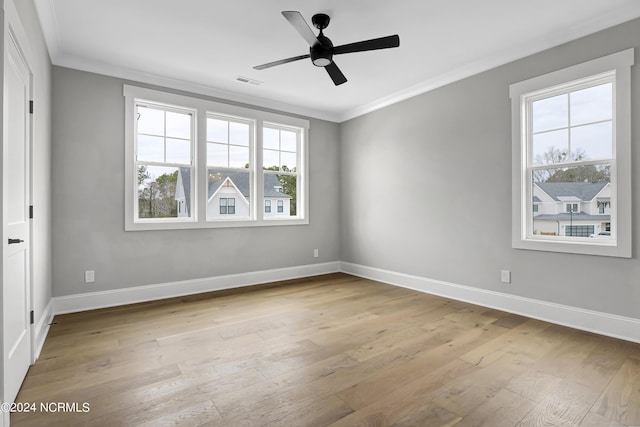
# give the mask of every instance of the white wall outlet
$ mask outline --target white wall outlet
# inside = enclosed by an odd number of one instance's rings
[[[501,281],[504,283],[511,283],[511,274],[510,270],[501,270]]]
[[[93,270],[88,270],[86,271],[85,272],[85,283],[91,283],[95,282],[95,271]]]
[[[315,258],[319,257],[319,249],[314,249],[313,255]]]

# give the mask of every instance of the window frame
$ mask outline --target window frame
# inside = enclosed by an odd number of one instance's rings
[[[125,84],[122,89],[125,100],[125,187],[124,191],[125,219],[125,231],[183,229],[302,225],[309,224],[309,137],[310,121],[305,119],[212,101],[211,100]],[[136,162],[135,151],[135,106],[137,102],[147,102],[154,105],[163,104],[187,110],[194,110],[193,122],[194,132],[193,136],[194,144],[192,155],[192,195],[191,218],[187,219],[170,218],[138,220],[134,210],[137,196],[137,183],[134,167]],[[250,169],[254,200],[250,203],[250,219],[207,220],[207,148],[206,117],[211,114],[222,116],[237,117],[255,122],[253,133],[253,144],[250,155],[253,162]],[[264,198],[264,181],[262,167],[262,140],[263,126],[273,124],[300,130],[301,137],[299,158],[298,209],[296,217],[266,217],[261,202]]]
[[[153,167],[178,168],[188,168],[190,171],[191,184],[193,184],[196,158],[195,154],[196,148],[195,136],[196,122],[196,111],[191,108],[174,105],[164,102],[154,102],[142,99],[135,99],[133,107],[136,119],[133,125],[133,154],[134,170],[137,171],[140,165],[145,165]],[[167,161],[166,156],[166,146],[168,137],[166,134],[166,122],[163,136],[164,142],[164,161],[150,160],[138,160],[138,132],[137,107],[140,107],[162,111],[165,117],[165,122],[167,113],[173,113],[186,114],[191,116],[190,130],[190,160],[188,164],[184,163],[172,162]],[[189,217],[142,218],[139,217],[139,211],[138,184],[136,180],[135,184],[135,196],[133,202],[133,213],[135,222],[144,223],[183,222],[194,222],[193,214]],[[193,200],[193,190],[190,198]],[[191,189],[194,185],[189,185]]]
[[[509,90],[511,101],[512,135],[512,247],[518,249],[630,258],[632,254],[631,235],[631,114],[631,67],[634,63],[634,49],[631,48],[510,85]],[[613,137],[613,148],[611,164],[612,220],[616,225],[611,239],[592,239],[550,238],[543,236],[529,236],[527,225],[533,215],[529,207],[532,196],[532,186],[528,166],[528,136],[531,125],[528,106],[535,97],[541,93],[550,93],[574,86],[582,81],[596,80],[607,75],[614,75],[613,94],[613,125],[615,129]],[[562,167],[566,165],[559,163],[552,166]],[[571,162],[565,166],[572,166]]]
[[[277,131],[279,134],[278,149],[276,150],[272,148],[264,148],[262,152],[263,156],[265,151],[278,152],[279,162],[279,167],[282,167],[282,154],[286,153],[290,154],[294,152],[282,148],[282,132],[291,132],[296,134],[296,166],[302,162],[302,141],[304,137],[299,128],[295,128],[278,123],[266,122],[265,121],[263,129],[266,128]],[[263,175],[275,175],[294,176],[296,179],[297,194],[300,187],[301,177],[299,168],[295,171],[285,171],[283,170],[277,171],[265,169],[263,164]],[[284,200],[276,200],[276,212],[271,211],[271,213],[279,214],[284,212]],[[277,215],[268,216],[268,220],[278,219],[284,217]],[[298,216],[298,212],[296,210],[296,215],[291,217],[294,218]],[[298,209],[297,205],[298,201],[296,199],[296,209]]]

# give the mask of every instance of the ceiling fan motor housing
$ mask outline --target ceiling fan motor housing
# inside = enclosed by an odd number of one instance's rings
[[[320,67],[324,67],[328,65],[332,62],[333,50],[333,45],[330,39],[324,36],[321,31],[317,38],[319,43],[314,44],[310,49],[310,57],[314,65]]]

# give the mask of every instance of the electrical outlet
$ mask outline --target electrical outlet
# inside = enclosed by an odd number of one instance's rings
[[[510,270],[501,270],[501,281],[504,283],[511,283],[511,274]]]
[[[314,249],[314,250],[313,254],[315,258],[319,257],[319,249]]]
[[[93,270],[88,270],[86,271],[85,272],[85,283],[91,283],[95,282],[95,271]]]

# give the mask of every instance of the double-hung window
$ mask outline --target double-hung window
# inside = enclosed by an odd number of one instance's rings
[[[302,136],[301,130],[272,123],[265,123],[263,129],[263,160],[264,198],[278,198],[276,202],[277,207],[276,214],[269,218],[295,217],[298,213],[298,202],[297,191],[300,180],[300,159]]]
[[[512,243],[514,248],[624,257],[631,257],[631,233],[630,116],[630,68],[633,63],[633,49],[624,51],[511,85],[513,136],[513,182]],[[606,216],[596,208],[609,205]]]
[[[189,188],[192,180],[194,168],[194,110],[186,108],[164,104],[141,101],[135,104],[134,169],[137,176],[134,214],[137,220],[160,221],[175,221],[192,218],[190,203],[185,203],[191,197],[184,197],[184,188]],[[183,181],[186,185],[178,186]]]
[[[308,120],[150,89],[125,85],[125,230],[138,230],[308,224],[309,189],[308,180],[308,144],[309,124]]]
[[[207,220],[212,221],[224,219],[221,215],[235,215],[234,219],[252,220],[251,204],[253,188],[252,159],[255,123],[250,120],[208,113],[206,123],[207,203]],[[215,209],[216,204],[220,204],[220,211]],[[222,209],[223,200],[228,208]],[[228,204],[227,200],[234,202],[233,206]]]

